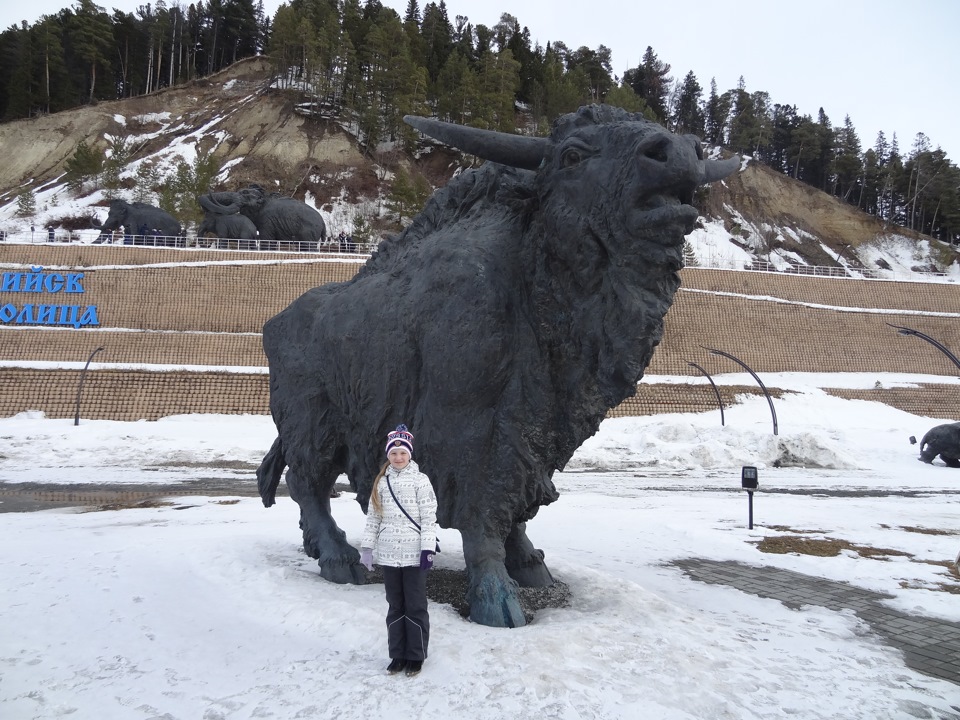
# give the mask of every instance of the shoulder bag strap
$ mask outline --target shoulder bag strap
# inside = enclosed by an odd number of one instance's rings
[[[419,533],[421,531],[421,527],[411,516],[400,502],[394,492],[390,483],[389,474],[388,471],[384,476],[387,481],[388,489],[394,501],[403,513],[414,526]]]

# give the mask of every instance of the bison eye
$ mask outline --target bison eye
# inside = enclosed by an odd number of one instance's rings
[[[562,154],[560,160],[560,164],[562,168],[568,168],[579,164],[583,158],[581,151],[576,148],[567,148]]]

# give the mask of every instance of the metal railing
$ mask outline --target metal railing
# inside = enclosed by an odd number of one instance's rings
[[[187,236],[177,237],[153,235],[125,235],[117,232],[103,241],[90,231],[73,232],[57,231],[52,233],[45,231],[6,233],[0,231],[0,243],[39,244],[60,244],[65,243],[104,244],[151,247],[253,251],[302,252],[366,255],[371,253],[377,244],[340,243],[336,237],[325,242],[307,242],[280,240],[238,239]],[[932,282],[958,282],[955,277],[943,272],[923,271],[900,272],[892,270],[847,266],[809,266],[795,265],[781,267],[758,259],[745,264],[710,256],[687,267],[705,269],[763,272],[790,275],[854,279]]]
[[[0,233],[0,243],[44,245],[75,244],[102,244],[144,247],[192,249],[216,249],[220,250],[328,253],[369,254],[370,250],[365,246],[353,242],[341,244],[336,238],[323,242],[311,242],[286,240],[236,239],[210,237],[147,235],[131,235],[115,233],[102,238],[95,233],[88,231],[70,233],[62,231],[52,233],[27,231],[18,233]]]
[[[855,279],[880,280],[917,280],[931,282],[955,282],[954,278],[946,273],[930,271],[912,271],[908,273],[891,270],[875,269],[863,267],[841,266],[796,266],[792,265],[784,268],[779,268],[771,263],[763,261],[754,261],[749,263],[745,263],[742,268],[724,268],[760,272],[764,272],[793,275]],[[700,264],[696,266],[707,269],[725,269],[723,268],[711,268],[707,265]]]

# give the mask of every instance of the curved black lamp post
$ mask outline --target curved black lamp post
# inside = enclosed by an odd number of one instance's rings
[[[688,362],[688,365],[693,367],[700,371],[708,380],[713,388],[719,406],[721,417],[721,425],[725,426],[724,408],[720,394],[711,376],[699,365],[692,362]]]
[[[960,361],[949,349],[933,338],[915,329],[894,325],[887,323],[890,327],[896,328],[898,334],[905,335],[916,336],[926,341],[936,347],[944,354],[960,369]]]
[[[731,354],[715,349],[701,346],[712,354],[724,356],[734,361],[750,373],[762,390],[768,402],[772,416],[773,428],[773,434],[778,436],[778,426],[777,419],[772,399],[768,391],[756,373],[742,361]]]
[[[92,360],[96,354],[105,349],[102,346],[95,349],[88,358],[88,359],[80,375],[76,399],[75,422],[74,421],[75,426],[79,426],[80,408],[82,390],[87,371]]]

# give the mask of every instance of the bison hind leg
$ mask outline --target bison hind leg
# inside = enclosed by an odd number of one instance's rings
[[[359,562],[359,552],[347,542],[345,533],[337,526],[330,509],[330,492],[339,473],[333,470],[313,476],[309,479],[302,477],[300,472],[292,467],[287,470],[286,480],[291,497],[300,506],[300,527],[302,531],[304,551],[308,556],[318,560],[321,578],[340,584],[366,584],[367,572]]]
[[[505,541],[505,567],[511,578],[517,582],[520,587],[547,587],[553,585],[555,580],[544,562],[544,551],[535,548],[525,533],[526,523],[517,523]]]
[[[948,467],[955,468],[960,468],[960,459],[951,457],[941,454],[940,457]]]

